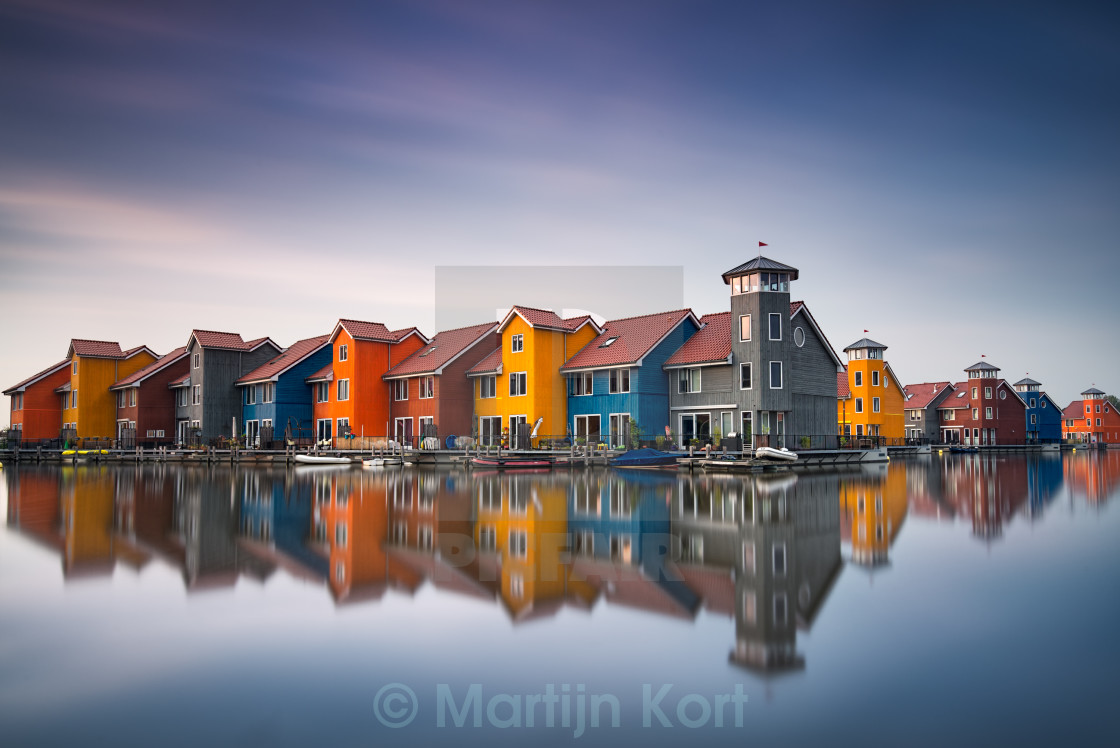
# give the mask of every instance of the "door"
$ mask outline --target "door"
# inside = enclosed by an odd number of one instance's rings
[[[629,441],[630,423],[630,418],[629,414],[611,414],[609,417],[610,439],[610,446],[613,448],[622,448],[626,447]]]
[[[529,449],[531,445],[529,443],[529,431],[527,421],[527,416],[523,415],[509,416],[509,447],[512,449]]]
[[[601,440],[601,417],[598,415],[583,415],[575,417],[576,435],[576,439],[583,439],[585,444],[589,445],[593,445],[597,443]]]
[[[681,438],[681,447],[687,449],[696,435],[696,427],[695,422],[696,416],[692,414],[681,414],[681,421],[680,432]]]
[[[317,421],[316,428],[316,440],[321,443],[328,442],[332,439],[332,420],[328,419],[321,419]]]
[[[245,422],[245,446],[251,448],[259,447],[259,422],[256,420],[250,420]]]
[[[749,446],[753,449],[754,445],[753,438],[753,412],[749,411],[741,411],[741,433],[744,448]]]
[[[413,431],[413,419],[409,417],[395,419],[395,424],[394,437],[397,442],[403,445],[412,445]]]

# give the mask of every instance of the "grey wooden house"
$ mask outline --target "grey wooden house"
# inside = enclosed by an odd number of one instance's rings
[[[797,269],[760,256],[723,274],[724,283],[731,287],[730,311],[702,316],[703,327],[665,361],[664,368],[670,372],[670,427],[678,445],[714,442],[734,433],[743,435],[746,446],[835,448],[836,442],[837,374],[844,366],[803,301],[790,302],[790,284],[800,276]]]

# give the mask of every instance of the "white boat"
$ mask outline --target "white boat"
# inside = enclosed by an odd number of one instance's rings
[[[382,458],[372,458],[363,460],[362,464],[364,468],[376,468],[383,467],[386,461]]]
[[[336,465],[351,464],[351,459],[347,457],[323,456],[319,455],[297,454],[294,458],[297,463],[317,465]]]
[[[798,459],[797,454],[784,447],[778,449],[767,447],[760,447],[755,450],[754,457],[758,459],[767,459],[781,461],[794,461]]]

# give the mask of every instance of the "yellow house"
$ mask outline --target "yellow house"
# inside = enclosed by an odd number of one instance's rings
[[[904,387],[882,355],[887,346],[865,338],[843,349],[848,356],[848,363],[837,376],[838,403],[837,414],[839,433],[842,437],[876,437],[901,442],[905,436]]]
[[[75,438],[117,438],[117,393],[108,390],[111,385],[156,361],[159,357],[146,346],[141,346],[125,351],[115,342],[72,339],[67,356],[70,368],[70,381],[55,390],[62,398],[62,428]]]
[[[500,348],[467,372],[473,381],[475,425],[480,443],[487,445],[503,444],[516,448],[529,448],[534,430],[538,438],[563,437],[567,432],[567,383],[559,368],[572,356],[603,331],[588,315],[563,320],[555,312],[514,305],[499,326]]]

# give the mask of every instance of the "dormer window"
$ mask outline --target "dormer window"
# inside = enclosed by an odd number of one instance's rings
[[[602,343],[600,344],[599,348],[606,348],[613,344],[618,338],[618,336],[611,336]]]

